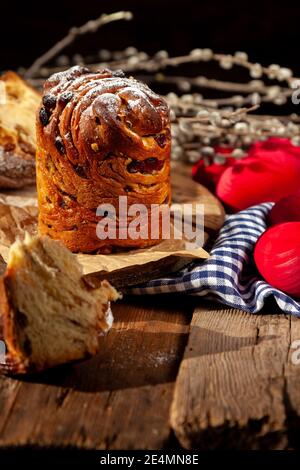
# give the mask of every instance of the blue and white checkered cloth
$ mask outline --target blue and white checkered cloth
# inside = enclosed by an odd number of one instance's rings
[[[273,297],[283,311],[300,317],[300,304],[296,301],[281,291],[271,286],[262,279],[255,268],[253,260],[253,249],[258,238],[265,230],[267,225],[266,218],[273,204],[268,202],[250,208],[233,215],[228,216],[210,253],[210,258],[204,261],[196,261],[183,270],[164,278],[150,281],[144,284],[130,288],[129,293],[137,294],[183,293],[200,296],[207,296],[230,306],[254,313],[262,309],[265,301],[268,297]]]

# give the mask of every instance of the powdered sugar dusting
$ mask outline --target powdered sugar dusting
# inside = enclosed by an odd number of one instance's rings
[[[107,325],[105,329],[102,331],[105,333],[107,333],[112,327],[114,319],[110,304],[110,302],[109,302],[107,310],[105,314],[105,321]]]

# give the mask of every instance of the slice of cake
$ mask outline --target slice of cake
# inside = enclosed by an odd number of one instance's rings
[[[7,347],[6,363],[2,368],[13,373],[23,373],[31,371],[38,371],[64,363],[81,359],[97,353],[99,333],[107,331],[112,323],[110,307],[110,301],[118,299],[118,292],[105,280],[98,289],[93,289],[83,280],[81,267],[73,254],[60,243],[47,237],[32,237],[26,234],[25,240],[15,242],[11,247],[7,269],[0,282],[0,300],[3,329],[3,337]]]

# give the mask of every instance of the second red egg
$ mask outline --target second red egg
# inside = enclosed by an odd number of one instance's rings
[[[266,230],[257,242],[254,251],[254,257],[257,268],[264,279],[271,285],[294,297],[300,297],[300,222],[289,222],[276,225]]]

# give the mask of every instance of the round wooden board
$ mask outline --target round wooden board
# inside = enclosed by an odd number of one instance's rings
[[[224,223],[225,216],[225,212],[221,203],[208,189],[192,180],[191,171],[191,166],[183,163],[173,162],[171,168],[172,198],[172,202],[177,203],[197,203],[204,204],[205,209],[204,220],[205,229],[208,235],[212,234],[215,235]],[[2,190],[0,193],[13,202],[21,200],[25,202],[36,198],[36,188],[33,186],[18,190]]]
[[[125,252],[108,255],[77,255],[79,261],[83,266],[85,278],[96,284],[104,278],[110,280],[116,287],[121,289],[164,276],[181,269],[188,264],[196,257],[202,258],[200,252],[193,255],[177,244],[184,243],[180,240],[174,245],[172,241],[164,241],[160,244],[150,248],[142,250],[124,251]],[[205,230],[204,239],[206,251],[209,251],[211,245],[224,221],[224,210],[219,201],[205,188],[192,180],[190,166],[177,163],[172,165],[172,201],[179,204],[188,203],[198,203],[204,205],[204,224]],[[9,211],[10,206],[12,212],[9,216],[11,226],[10,243],[14,239],[13,234],[21,236],[24,229],[34,233],[33,215],[35,221],[37,217],[37,204],[35,187],[14,191],[4,191],[0,193],[0,205],[4,203],[3,211]],[[139,251],[146,251],[147,258],[141,265],[137,258]],[[9,247],[6,242],[6,246],[0,246],[2,256],[7,259]],[[24,206],[30,206],[33,212],[28,219],[27,211],[23,214]],[[5,226],[1,233],[1,224],[0,223],[0,243],[7,230]],[[29,219],[30,227],[25,226]],[[186,255],[179,254],[183,249]],[[158,258],[155,251],[159,252]],[[162,257],[161,252],[166,252]],[[90,266],[92,262],[92,270]]]
[[[200,184],[192,180],[191,170],[191,166],[183,163],[173,162],[171,169],[172,195],[172,201],[175,203],[198,203],[204,205],[204,222],[205,230],[208,236],[214,238],[223,224],[225,219],[225,212],[223,207],[219,200],[206,188]]]

